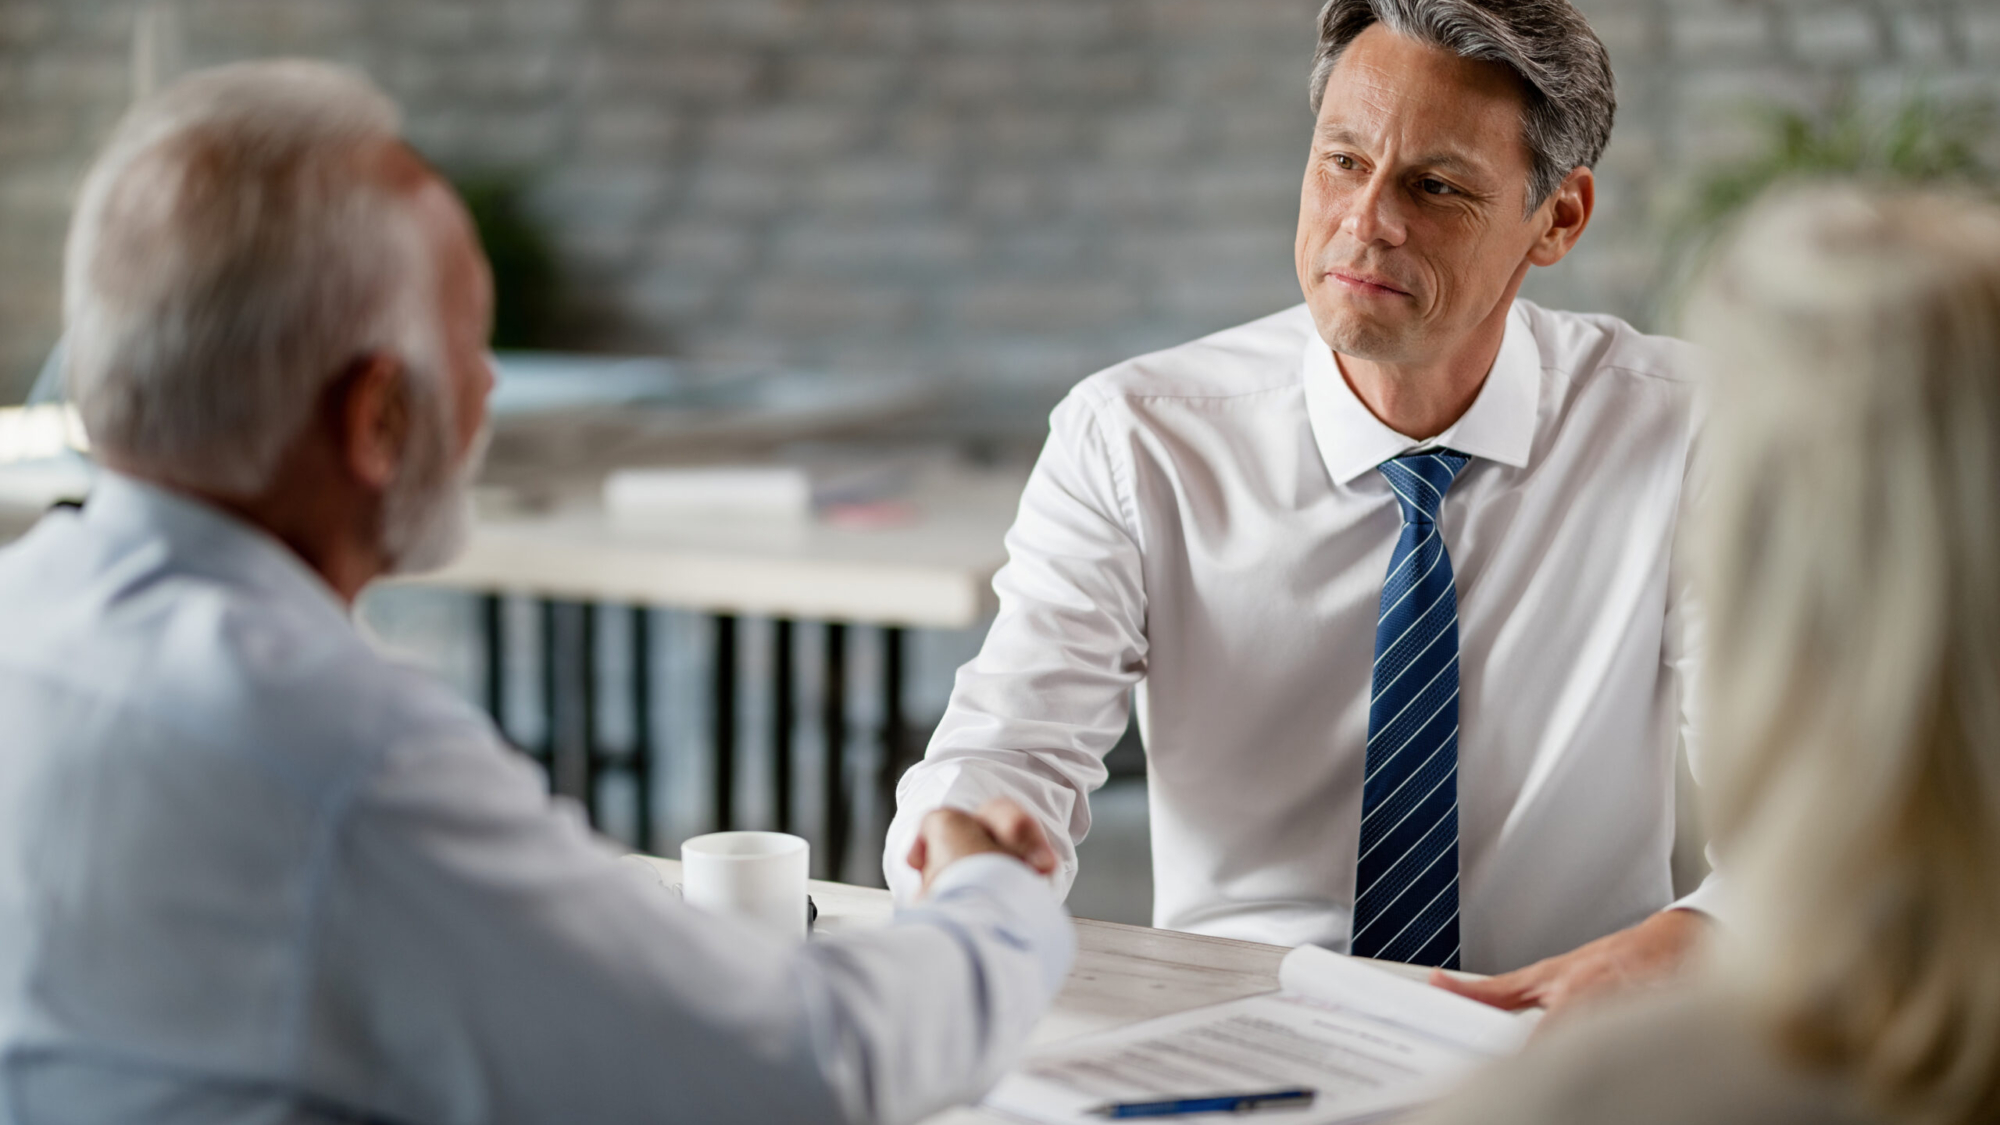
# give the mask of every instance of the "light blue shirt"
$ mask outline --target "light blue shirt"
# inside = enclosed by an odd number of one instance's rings
[[[52,513],[0,560],[0,1124],[306,1122],[906,1121],[983,1091],[1006,1066],[1062,980],[1074,951],[1070,924],[1046,886],[1020,863],[990,855],[963,860],[944,874],[931,898],[884,931],[787,947],[685,907],[589,832],[571,807],[549,800],[537,769],[501,744],[484,716],[422,674],[381,660],[359,636],[332,590],[277,540],[212,508],[124,477],[102,474],[85,511]]]

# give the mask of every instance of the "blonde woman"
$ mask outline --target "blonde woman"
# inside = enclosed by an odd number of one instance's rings
[[[1701,283],[1689,325],[1712,362],[1709,493],[1690,544],[1708,611],[1707,763],[1717,837],[1737,907],[1700,984],[1554,1027],[1522,1057],[1479,1079],[1435,1114],[1434,1124],[1531,1122],[2000,1122],[2000,209],[1961,198],[1823,187],[1789,192],[1758,207]]]

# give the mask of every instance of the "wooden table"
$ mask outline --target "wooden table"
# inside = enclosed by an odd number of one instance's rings
[[[1280,946],[1076,918],[1077,958],[1065,985],[1029,1039],[1031,1048],[1079,1034],[1100,1031],[1191,1008],[1278,989],[1278,965],[1288,950]],[[815,880],[808,887],[819,912],[816,933],[845,933],[887,926],[894,911],[889,891]],[[927,1125],[968,1125],[1013,1120],[973,1107],[951,1110],[927,1120]],[[645,856],[669,883],[680,882],[679,861]],[[1393,962],[1374,962],[1378,967],[1422,981],[1430,970]]]

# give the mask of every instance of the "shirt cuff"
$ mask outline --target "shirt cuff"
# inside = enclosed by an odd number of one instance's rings
[[[899,813],[886,833],[883,867],[886,884],[891,891],[896,905],[900,908],[914,903],[921,892],[921,872],[907,863],[906,858],[915,840],[919,819],[905,816]]]
[[[1724,920],[1726,909],[1726,886],[1719,873],[1712,870],[1699,886],[1688,894],[1670,904],[1666,909],[1685,909],[1699,912],[1719,923]]]
[[[938,875],[927,895],[896,912],[898,923],[942,916],[956,923],[988,930],[1008,945],[1034,952],[1048,996],[1054,996],[1066,977],[1075,955],[1074,931],[1068,913],[1054,895],[1046,879],[1018,859],[998,853],[982,853],[957,860]]]
[[[1041,895],[1051,897],[1046,880],[1023,862],[1011,855],[989,851],[967,856],[948,865],[936,878],[929,893],[929,898],[936,899],[954,888],[967,885],[987,887],[1001,894],[1025,894],[1027,886],[1035,888]]]

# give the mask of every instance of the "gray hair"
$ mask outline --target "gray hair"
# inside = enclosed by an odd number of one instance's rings
[[[281,61],[237,64],[196,73],[132,107],[84,182],[65,257],[66,383],[94,446],[119,464],[181,484],[236,496],[260,492],[332,379],[363,355],[388,353],[419,374],[406,383],[432,412],[444,405],[431,256],[406,194],[368,169],[369,160],[399,143],[399,114],[391,101],[358,75],[317,62]]]
[[[1319,16],[1319,40],[1309,80],[1311,108],[1317,115],[1330,74],[1349,43],[1378,21],[1395,33],[1451,52],[1463,58],[1504,64],[1522,80],[1527,100],[1522,129],[1531,159],[1528,193],[1530,213],[1549,197],[1575,167],[1594,167],[1610,138],[1616,107],[1615,86],[1608,53],[1585,19],[1567,0],[1328,0]]]

